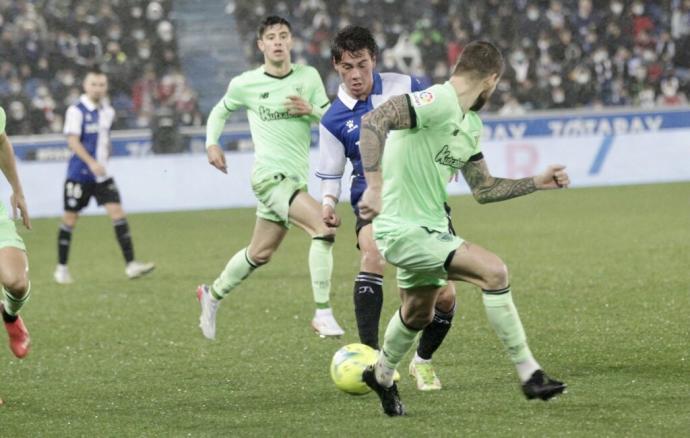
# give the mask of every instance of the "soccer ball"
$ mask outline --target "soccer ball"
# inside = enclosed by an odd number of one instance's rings
[[[337,388],[350,394],[357,395],[362,395],[372,391],[362,379],[362,374],[365,368],[375,363],[378,355],[377,351],[366,345],[358,343],[353,343],[340,348],[334,355],[331,362],[330,369],[331,377]]]

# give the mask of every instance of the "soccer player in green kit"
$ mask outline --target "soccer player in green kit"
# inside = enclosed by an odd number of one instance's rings
[[[476,113],[493,93],[505,66],[500,51],[491,43],[479,41],[466,45],[450,79],[442,85],[435,85],[423,91],[394,97],[365,116],[362,121],[360,147],[367,185],[359,205],[362,218],[373,218],[374,236],[377,246],[386,260],[398,268],[397,278],[403,304],[388,323],[384,338],[384,344],[376,364],[364,370],[363,379],[379,396],[383,410],[389,416],[404,415],[405,411],[393,379],[395,368],[413,343],[419,331],[431,322],[440,288],[449,280],[462,280],[480,287],[483,292],[483,302],[490,323],[506,348],[515,366],[526,398],[547,400],[563,392],[566,387],[564,383],[548,377],[534,358],[527,344],[524,330],[512,299],[507,267],[499,257],[485,249],[449,233],[443,205],[447,198],[446,184],[454,173],[462,172],[476,200],[481,203],[501,201],[528,194],[537,190],[556,189],[569,186],[569,178],[563,165],[550,165],[542,174],[522,179],[508,179],[491,176],[480,149],[482,123]]]
[[[29,333],[18,313],[30,297],[30,283],[28,275],[28,262],[25,245],[22,239],[18,234],[14,223],[8,217],[4,204],[0,203],[0,282],[2,286],[2,301],[0,305],[0,310],[9,338],[10,348],[16,357],[23,358],[28,354],[30,347],[30,338]],[[13,147],[5,132],[6,118],[4,110],[0,106],[0,169],[5,176],[12,189],[10,201],[14,218],[19,210],[23,224],[27,229],[31,229],[31,225],[28,210],[17,171]]]
[[[241,107],[247,108],[251,134],[255,147],[255,159],[251,184],[258,201],[255,228],[249,245],[236,253],[213,284],[199,286],[197,293],[201,306],[200,327],[205,337],[215,339],[216,313],[219,303],[225,297],[258,267],[267,263],[285,236],[291,223],[305,230],[312,238],[309,259],[313,294],[317,309],[311,325],[320,336],[341,336],[343,331],[334,318],[329,301],[331,276],[333,263],[332,253],[335,231],[321,220],[321,205],[306,192],[311,136],[310,124],[318,121],[330,104],[319,74],[314,68],[291,63],[290,53],[292,40],[290,24],[284,18],[272,16],[263,21],[258,30],[258,47],[264,55],[264,64],[259,68],[243,73],[231,81],[225,95],[210,113],[207,124],[206,143],[209,163],[222,172],[227,173],[225,156],[218,142],[226,120],[231,113]]]

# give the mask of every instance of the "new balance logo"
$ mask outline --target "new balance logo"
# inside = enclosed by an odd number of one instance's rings
[[[360,286],[358,289],[358,294],[366,294],[368,293],[373,295],[374,293],[374,291],[372,287],[367,285],[363,285],[365,286]]]
[[[261,99],[267,99],[269,97],[269,93],[267,92],[263,93],[260,96]]]

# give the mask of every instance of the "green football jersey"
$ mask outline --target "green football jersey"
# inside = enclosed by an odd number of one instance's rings
[[[263,66],[246,72],[232,79],[225,95],[212,111],[223,116],[222,123],[209,117],[206,144],[217,144],[225,120],[230,113],[243,107],[247,109],[252,138],[255,148],[255,158],[254,171],[277,171],[296,176],[306,182],[309,169],[309,151],[311,140],[311,123],[316,122],[329,104],[323,83],[317,70],[309,66],[293,64],[291,72],[283,77],[275,77],[265,72]],[[288,96],[298,95],[310,103],[314,109],[313,114],[308,116],[298,116],[290,115],[285,106]]]
[[[6,122],[6,116],[3,108],[0,105],[0,134],[2,134],[5,132]]]
[[[469,159],[480,152],[479,140],[482,132],[482,123],[475,111],[463,114],[453,85],[448,82],[442,85],[435,85],[425,90],[407,94],[410,104],[416,114],[416,126],[412,129],[392,131],[386,142],[382,164],[383,180],[382,211],[373,223],[377,234],[393,231],[401,224],[413,224],[444,232],[449,229],[443,204],[447,199],[447,185],[451,179]]]

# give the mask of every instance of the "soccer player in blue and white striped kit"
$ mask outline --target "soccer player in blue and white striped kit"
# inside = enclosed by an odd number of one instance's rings
[[[391,97],[425,89],[416,78],[396,73],[379,73],[375,72],[377,45],[370,31],[360,26],[348,26],[336,34],[331,46],[332,62],[342,81],[337,97],[320,121],[320,163],[317,175],[322,181],[322,210],[324,222],[330,226],[339,226],[340,220],[335,213],[335,206],[341,193],[341,183],[347,159],[351,161],[352,167],[350,202],[357,218],[356,233],[361,256],[359,273],[354,284],[354,303],[360,341],[375,349],[379,348],[378,329],[383,300],[382,286],[385,262],[374,242],[371,222],[360,218],[357,205],[366,187],[359,151],[359,131],[361,117]],[[455,291],[453,283],[449,282],[438,299],[433,322],[423,330],[417,351],[409,367],[410,374],[415,378],[418,389],[425,391],[441,389],[441,384],[431,364],[432,355],[438,349],[449,330],[455,311]]]
[[[130,278],[136,278],[151,272],[156,266],[152,263],[143,263],[134,260],[134,252],[127,219],[121,205],[119,192],[113,178],[107,173],[106,164],[110,154],[110,130],[115,117],[114,109],[108,104],[107,95],[108,85],[107,76],[98,70],[87,72],[83,82],[84,92],[78,102],[70,106],[66,112],[64,132],[67,137],[68,145],[73,154],[68,163],[67,177],[64,186],[64,213],[58,236],[58,264],[54,273],[54,278],[57,283],[68,284],[73,282],[67,264],[72,234],[81,210],[87,206],[92,196],[96,199],[98,206],[103,205],[112,221],[116,236],[126,262],[125,275]]]

